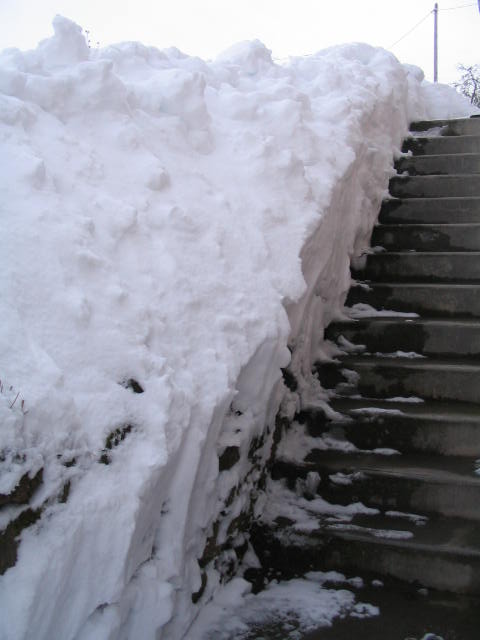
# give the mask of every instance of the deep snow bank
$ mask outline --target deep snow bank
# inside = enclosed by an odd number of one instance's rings
[[[173,49],[162,52],[133,42],[90,51],[77,25],[57,16],[54,36],[29,53],[6,49],[0,56],[1,213],[2,219],[0,282],[3,320],[0,331],[1,494],[0,527],[15,522],[22,531],[17,562],[0,577],[0,638],[128,638],[181,637],[199,604],[213,591],[221,574],[232,570],[248,546],[240,527],[271,446],[273,420],[284,390],[279,375],[294,353],[291,367],[307,389],[311,361],[320,346],[311,339],[339,308],[349,285],[349,260],[364,249],[391,171],[391,161],[411,119],[439,115],[434,89],[425,89],[418,71],[404,68],[389,53],[363,45],[342,46],[277,65],[261,42],[240,43],[209,64]],[[442,99],[442,116],[464,115],[469,107],[450,90]],[[18,482],[37,477],[39,489],[19,499]],[[9,564],[13,564],[16,544],[11,541]]]

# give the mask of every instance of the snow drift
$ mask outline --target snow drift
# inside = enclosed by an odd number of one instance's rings
[[[285,392],[280,371],[289,365],[302,389],[316,386],[309,372],[321,345],[321,329],[340,308],[350,283],[349,261],[364,251],[409,121],[421,117],[466,115],[469,105],[451,90],[428,87],[419,69],[403,67],[389,52],[364,45],[345,45],[277,65],[260,41],[239,44],[209,63],[172,49],[162,51],[131,42],[96,50],[88,47],[78,26],[60,16],[54,19],[54,35],[33,51],[5,50],[0,56],[1,213],[2,219],[0,283],[3,315],[0,333],[0,528],[30,519],[0,580],[1,639],[181,638],[197,611],[224,575],[233,572],[248,545],[241,526],[271,447],[275,414]],[[13,499],[19,485],[38,480],[27,500]]]

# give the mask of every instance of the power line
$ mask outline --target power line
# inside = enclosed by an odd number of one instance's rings
[[[392,48],[401,41],[409,35],[429,17],[433,12],[434,11],[429,11],[426,16],[425,16],[416,24],[408,31],[396,41],[391,45],[387,48]]]
[[[440,8],[439,6],[439,11],[447,11],[461,9],[470,7],[475,6],[477,6],[477,3],[469,3],[471,4],[466,4],[453,7],[444,8]]]
[[[395,46],[405,38],[409,35],[429,17],[434,11],[429,11],[427,15],[423,18],[408,31],[403,35],[396,41],[388,47],[389,49]],[[474,6],[477,6],[477,3],[471,3],[452,7],[442,8],[438,7],[438,11],[448,11],[462,9]]]

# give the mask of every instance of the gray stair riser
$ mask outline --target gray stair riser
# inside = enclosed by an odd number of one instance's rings
[[[443,136],[480,135],[480,118],[464,118],[466,119],[422,121],[415,122],[410,125],[410,131],[415,133],[418,132],[423,132],[439,128],[442,130],[438,133]]]
[[[451,455],[467,457],[474,456],[480,456],[480,421],[478,425],[468,422],[450,422],[380,414],[372,415],[365,414],[359,415],[352,414],[352,422],[344,424],[331,423],[328,428],[324,423],[323,430],[337,435],[341,433],[359,449],[370,450],[377,448],[387,448],[400,450],[404,454],[421,452],[442,455]],[[321,433],[313,427],[309,427],[309,432],[313,437]]]
[[[333,504],[341,504],[345,505],[357,502],[361,502],[368,507],[375,508],[385,511],[389,510],[410,513],[417,513],[455,517],[478,520],[480,516],[478,506],[480,498],[480,487],[445,484],[428,483],[418,480],[406,479],[399,476],[389,476],[382,474],[375,475],[367,472],[363,474],[363,479],[354,481],[351,485],[344,486],[331,483],[329,488],[322,487],[321,493],[322,498]],[[328,468],[318,467],[321,477],[328,473]],[[351,473],[353,469],[344,470]]]
[[[396,161],[395,166],[396,170],[401,174],[405,172],[412,176],[419,175],[476,174],[480,173],[480,154],[456,154],[454,155],[439,155],[423,156],[403,157]]]
[[[431,357],[448,356],[454,356],[480,357],[480,323],[474,324],[459,321],[455,323],[449,322],[433,321],[429,322],[373,320],[349,323],[333,323],[327,329],[325,335],[328,339],[336,341],[342,336],[355,345],[364,345],[367,352],[374,353],[381,352],[386,353],[399,351],[412,352]]]
[[[437,225],[379,225],[374,229],[371,242],[372,246],[380,246],[392,251],[404,251],[408,250],[427,251],[480,251],[480,223],[460,225],[451,224]]]
[[[383,545],[377,544],[373,541],[358,541],[339,536],[329,539],[323,551],[323,566],[328,569],[334,569],[347,572],[376,572],[382,575],[400,579],[409,582],[415,582],[429,588],[467,594],[475,594],[480,592],[480,562],[476,559],[439,554],[427,553],[423,550],[398,548],[393,545]]]
[[[480,402],[480,368],[452,365],[416,367],[414,365],[403,367],[392,365],[371,365],[366,358],[364,363],[357,361],[353,362],[348,360],[341,362],[344,368],[358,373],[360,377],[358,383],[352,393],[359,393],[363,396],[375,398],[402,397],[413,396],[423,398],[471,402]]]
[[[292,490],[298,477],[305,477],[309,471],[315,471],[319,474],[321,481],[317,491],[320,496],[331,504],[340,505],[347,505],[360,502],[366,506],[384,512],[392,511],[406,513],[422,514],[431,517],[439,516],[480,521],[480,511],[478,507],[480,499],[480,483],[470,483],[461,479],[440,481],[426,474],[423,478],[414,477],[395,466],[394,456],[390,471],[369,469],[353,460],[330,464],[322,462],[310,462],[303,467],[298,467],[287,462],[276,463],[272,471],[272,476],[276,479],[285,478]],[[329,477],[340,472],[346,474],[361,473],[349,484],[339,484],[331,481]],[[393,520],[389,526],[392,530],[396,526]],[[311,455],[315,456],[315,450]]]
[[[398,199],[392,199],[384,201],[379,215],[379,222],[384,224],[423,223],[429,224],[436,223],[480,223],[480,198],[461,198],[449,197],[447,198],[413,198],[404,200]]]
[[[389,407],[389,403],[380,403],[381,412],[377,412],[378,406],[374,400],[365,400],[359,406],[359,400],[351,404],[344,399],[335,401],[331,401],[332,408],[343,416],[341,421],[330,420],[320,409],[304,410],[297,418],[304,425],[310,437],[318,437],[328,433],[333,437],[345,438],[354,444],[360,450],[372,450],[378,448],[398,449],[402,454],[423,453],[465,457],[480,456],[480,419],[460,413],[448,417],[436,414],[410,413],[406,410],[398,409],[396,405]]]
[[[477,558],[464,554],[447,553],[442,550],[395,544],[387,540],[369,539],[358,539],[332,531],[324,534],[317,533],[309,536],[305,534],[297,534],[292,537],[272,534],[270,531],[264,532],[256,528],[254,535],[254,545],[263,565],[267,565],[279,573],[291,577],[308,571],[321,570],[340,570],[347,574],[356,575],[360,573],[386,578],[391,577],[435,589],[457,593],[474,594],[480,593],[480,562]]]
[[[445,175],[443,176],[398,176],[391,178],[389,188],[390,194],[394,197],[402,198],[419,197],[450,197],[454,196],[469,197],[480,196],[480,175]]]
[[[446,154],[469,153],[480,153],[480,135],[476,136],[448,136],[408,138],[404,141],[401,151],[405,153],[410,151],[415,155],[431,155]]]
[[[351,287],[347,297],[346,305],[351,306],[358,303],[366,303],[377,309],[382,309],[405,312],[411,312],[427,316],[462,316],[476,318],[480,318],[480,285],[461,285],[409,284],[376,284],[372,283],[369,290],[359,286]]]
[[[418,252],[394,253],[385,252],[372,255],[368,255],[366,268],[359,271],[351,271],[355,278],[361,280],[411,282],[480,282],[480,254],[476,252],[464,253],[422,253]]]

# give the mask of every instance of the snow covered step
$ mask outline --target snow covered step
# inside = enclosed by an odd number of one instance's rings
[[[352,269],[352,274],[358,279],[362,279],[378,281],[420,282],[480,282],[480,252],[387,252],[371,254],[367,256],[366,268],[356,271]]]
[[[402,283],[388,283],[370,282],[367,287],[360,284],[354,285],[350,288],[346,302],[347,306],[360,305],[368,305],[372,307],[371,316],[375,315],[375,309],[392,310],[392,316],[396,312],[406,312],[415,313],[426,316],[449,316],[480,317],[480,284]]]
[[[451,136],[474,135],[480,135],[480,118],[461,118],[459,119],[420,121],[411,123],[410,128],[410,132],[431,132],[431,136]],[[437,131],[430,131],[433,129],[437,129]]]
[[[480,223],[480,197],[443,197],[441,198],[409,198],[404,200],[392,198],[383,201],[378,221],[383,224],[426,223]]]
[[[411,151],[414,156],[445,154],[449,154],[480,153],[480,135],[469,135],[465,136],[448,136],[426,137],[411,137],[406,139],[403,144],[402,149],[404,153]]]
[[[363,453],[343,453],[339,451],[314,449],[308,454],[303,463],[297,463],[286,460],[278,460],[271,471],[274,480],[285,479],[289,487],[298,491],[298,478],[306,478],[311,471],[320,475],[320,482],[317,489],[318,495],[331,504],[347,506],[359,502],[371,509],[419,514],[429,517],[438,515],[463,518],[476,522],[480,546],[480,477],[475,473],[474,458],[420,454],[386,455]]]
[[[404,453],[416,453],[420,452],[455,456],[480,457],[480,406],[468,403],[452,403],[437,401],[415,402],[360,398],[333,398],[330,405],[338,414],[338,419],[327,418],[322,409],[305,409],[297,417],[297,421],[304,423],[309,434],[315,437],[328,432],[333,437],[344,437],[358,448],[363,450],[383,448],[396,449]]]
[[[372,237],[372,246],[380,246],[390,251],[404,251],[408,250],[429,251],[480,251],[480,223],[458,223],[456,224],[388,224],[375,226]]]
[[[325,333],[326,338],[339,342],[340,349],[346,348],[341,339],[342,337],[355,345],[363,345],[365,351],[372,353],[412,352],[431,357],[452,356],[463,356],[480,358],[480,320],[469,319],[405,318],[400,317],[394,318],[378,317],[353,321],[337,322],[330,324]]]
[[[391,196],[402,198],[424,197],[428,198],[435,197],[447,197],[458,196],[467,197],[478,196],[480,193],[480,175],[444,175],[410,176],[395,176],[390,179],[389,190]]]
[[[319,525],[317,529],[304,532],[282,520],[272,530],[258,527],[254,534],[255,549],[264,566],[268,564],[280,573],[303,572],[314,570],[336,570],[355,575],[367,573],[388,579],[395,578],[421,586],[445,591],[475,595],[480,593],[480,562],[479,529],[477,524],[457,518],[445,518],[428,521],[421,527],[380,515],[371,517],[357,516],[348,524]]]
[[[350,395],[359,394],[363,396],[381,398],[416,396],[414,397],[442,400],[472,402],[480,402],[480,363],[473,363],[469,360],[443,360],[426,358],[412,359],[414,358],[360,356],[342,358],[339,365],[342,371],[347,371],[343,382],[328,371],[326,379],[322,372],[322,365],[316,365],[322,383],[337,390],[340,395]],[[348,389],[344,383],[352,381],[350,371],[359,376]]]
[[[475,174],[480,173],[480,153],[465,153],[463,154],[449,154],[402,157],[395,162],[395,167],[400,174],[406,171],[410,176],[421,175],[462,174]]]

